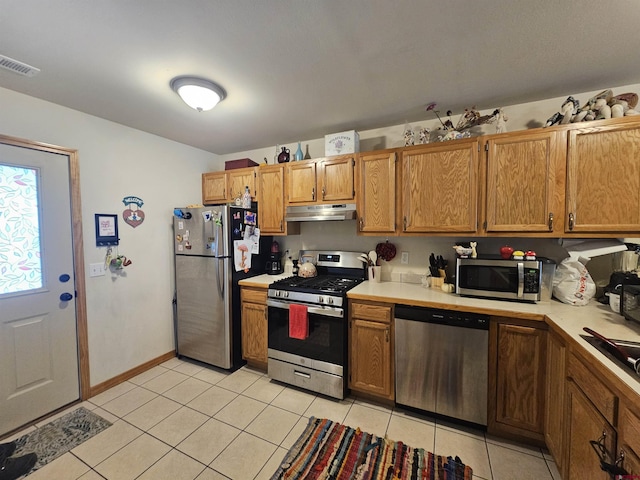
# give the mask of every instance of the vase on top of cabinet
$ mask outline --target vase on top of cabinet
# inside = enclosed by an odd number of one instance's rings
[[[280,163],[285,163],[290,161],[290,151],[289,149],[285,147],[281,147],[282,149],[277,158],[279,164]]]

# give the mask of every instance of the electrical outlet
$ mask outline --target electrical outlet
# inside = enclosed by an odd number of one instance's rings
[[[94,263],[90,264],[90,277],[104,276],[105,272],[104,263]]]
[[[408,264],[409,262],[409,252],[402,252],[401,255],[401,264]]]

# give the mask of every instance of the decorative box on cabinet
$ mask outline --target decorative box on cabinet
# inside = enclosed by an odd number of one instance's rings
[[[353,390],[387,400],[394,401],[393,336],[393,306],[389,304],[365,302],[350,301],[349,338],[349,387]]]

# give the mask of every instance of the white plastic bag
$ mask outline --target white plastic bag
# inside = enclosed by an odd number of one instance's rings
[[[580,306],[587,305],[596,292],[596,286],[585,265],[576,258],[572,257],[568,257],[562,261],[555,271],[553,286],[553,296],[564,303]]]

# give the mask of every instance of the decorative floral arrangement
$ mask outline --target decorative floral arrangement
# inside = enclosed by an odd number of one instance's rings
[[[461,138],[470,137],[470,133],[467,130],[480,125],[490,123],[494,121],[500,112],[500,109],[496,109],[489,115],[481,116],[476,107],[466,108],[455,126],[450,118],[445,121],[443,121],[438,110],[435,110],[437,104],[433,102],[426,106],[426,111],[433,111],[443,127],[439,128],[447,133],[443,136],[439,136],[439,140],[443,141]],[[452,116],[452,110],[446,112],[447,118]]]

